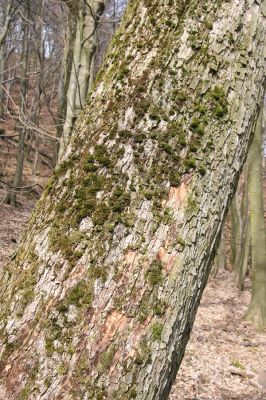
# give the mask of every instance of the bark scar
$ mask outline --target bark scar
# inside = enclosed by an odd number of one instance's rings
[[[98,342],[97,350],[101,352],[106,346],[113,338],[115,336],[116,332],[120,332],[124,330],[127,325],[128,321],[128,319],[125,315],[121,313],[116,310],[114,310],[108,317],[106,321],[106,323],[103,328],[103,336],[99,343]]]
[[[178,187],[171,187],[170,189],[169,196],[168,205],[172,207],[174,210],[179,211],[183,209],[185,205],[188,192],[187,189],[187,183],[189,182],[182,182],[180,186]]]
[[[161,263],[162,263],[164,271],[169,272],[172,268],[174,264],[175,258],[175,256],[167,253],[166,249],[163,247],[162,246],[159,250],[158,254],[157,256]]]

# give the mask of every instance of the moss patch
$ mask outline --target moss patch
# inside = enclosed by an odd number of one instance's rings
[[[153,286],[160,285],[162,282],[163,275],[162,274],[162,264],[158,261],[156,261],[152,263],[149,269],[147,274],[150,285]]]
[[[91,306],[93,299],[93,288],[91,282],[88,282],[84,280],[78,282],[73,288],[69,289],[69,290],[64,299],[62,303],[58,306],[58,310],[61,312],[66,312],[71,304],[75,305],[76,307],[80,307],[84,306],[87,308]]]

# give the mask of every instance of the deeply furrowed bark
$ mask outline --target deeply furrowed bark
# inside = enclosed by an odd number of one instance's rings
[[[1,291],[4,301],[1,308],[2,378],[0,398],[16,399],[23,395],[31,399],[166,399],[182,359],[203,289],[206,283],[221,227],[246,155],[257,107],[261,100],[264,75],[263,44],[265,40],[265,3],[236,0],[216,2],[137,0],[131,3],[96,82],[94,92],[80,119],[64,160],[59,166],[36,209],[17,253],[2,272]]]

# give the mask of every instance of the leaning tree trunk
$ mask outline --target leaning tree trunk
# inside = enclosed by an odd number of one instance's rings
[[[2,373],[1,397],[12,400],[24,396],[30,399],[166,399],[182,359],[203,289],[206,283],[221,227],[234,191],[241,168],[246,156],[258,104],[261,103],[264,74],[263,46],[265,38],[265,21],[259,4],[255,1],[235,0],[220,2],[137,0],[131,2],[95,84],[95,90],[80,118],[64,160],[57,168],[36,209],[16,255],[2,271],[1,288],[3,303],[1,309]]]
[[[252,283],[252,296],[250,305],[245,318],[250,321],[259,329],[266,329],[266,239],[264,217],[263,194],[263,181],[262,158],[262,108],[261,110],[255,130],[255,136],[250,151],[250,169],[249,184],[250,206],[251,235],[252,251],[252,266],[253,270]]]

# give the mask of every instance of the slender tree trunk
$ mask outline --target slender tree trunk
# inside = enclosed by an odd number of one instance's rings
[[[23,43],[21,61],[21,69],[20,92],[21,99],[20,104],[21,113],[25,113],[27,100],[28,82],[27,72],[28,70],[28,64],[29,42],[29,23],[28,21],[30,13],[30,3],[28,0],[25,5],[26,9],[26,18],[27,20],[23,22]],[[13,184],[14,189],[20,186],[22,181],[24,161],[25,157],[25,148],[24,144],[26,135],[26,129],[23,125],[19,129],[19,138],[17,151],[16,166],[15,174]],[[7,202],[14,207],[16,206],[16,194],[15,189],[8,194],[7,198]]]
[[[236,276],[238,274],[239,268],[239,260],[241,252],[241,237],[242,227],[241,210],[240,212],[241,207],[240,204],[241,200],[241,196],[238,190],[237,188],[237,190],[232,201],[231,208],[231,241],[232,239],[231,248],[231,258],[233,270]]]
[[[3,9],[1,12],[1,21],[2,25],[0,27],[0,118],[4,117],[3,116],[4,106],[4,90],[2,84],[4,80],[5,62],[5,48],[6,38],[11,21],[13,12],[13,5],[14,7],[13,1],[9,1],[5,11]]]
[[[249,162],[247,161],[243,169],[243,179],[241,192],[241,198],[240,203],[241,205],[240,210],[241,230],[240,239],[240,243],[238,247],[238,252],[236,260],[237,268],[235,269],[238,288],[243,291],[244,284],[244,280],[246,276],[248,267],[249,254],[250,246],[250,226],[249,203],[248,189],[249,171]]]
[[[231,220],[230,218],[231,226],[231,240],[230,244],[231,250],[231,262],[232,268],[234,271],[235,262],[237,251],[237,244],[238,230],[239,232],[238,225],[238,224],[237,203],[237,190],[232,200],[232,201],[230,209],[230,214]]]
[[[259,329],[266,329],[266,240],[264,216],[263,195],[263,181],[262,158],[262,124],[263,106],[261,109],[256,126],[254,139],[251,146],[250,153],[250,173],[249,182],[250,204],[251,231],[252,253],[252,266],[253,270],[252,283],[252,296],[250,305],[245,318],[250,321]]]
[[[95,20],[91,14],[92,10],[84,6],[84,12],[83,10],[84,18],[84,26],[82,38],[80,60],[80,64],[79,73],[77,77],[77,83],[76,100],[75,107],[77,114],[82,110],[85,104],[89,88],[90,70],[94,51],[93,46],[94,40]]]
[[[35,400],[54,399],[112,399],[163,400],[167,398],[182,359],[202,293],[207,280],[222,225],[237,184],[238,177],[246,156],[258,104],[262,99],[262,86],[265,75],[263,53],[265,37],[265,20],[258,2],[244,0],[220,2],[191,0],[182,2],[136,0],[130,4],[96,81],[94,91],[77,124],[72,141],[36,209],[15,257],[1,272],[0,286],[3,302],[1,308],[1,396],[12,400],[27,395]]]
[[[75,120],[77,118],[76,109],[76,98],[78,86],[78,80],[80,65],[81,50],[83,37],[84,21],[84,15],[83,8],[80,4],[76,26],[76,32],[74,45],[72,66],[68,89],[67,94],[67,101],[65,121],[63,129],[63,134],[61,138],[59,153],[59,157],[60,159],[68,143],[74,126]]]
[[[4,80],[5,62],[5,44],[3,43],[1,44],[0,42],[0,120],[3,116],[4,112],[4,89],[2,85],[2,83]]]
[[[42,85],[40,81],[39,79],[39,81],[36,85],[35,90],[35,94],[33,98],[34,103],[33,108],[34,106],[33,113],[32,118],[31,118],[33,123],[37,126],[39,126],[39,120],[41,108],[41,103]],[[32,174],[35,179],[39,162],[40,155],[39,153],[40,151],[40,140],[39,135],[33,132],[35,144],[34,149],[34,157],[32,169]]]
[[[56,135],[59,140],[62,136],[63,132],[63,128],[66,114],[67,104],[67,95],[69,84],[72,65],[73,54],[74,48],[74,42],[75,36],[73,33],[74,19],[71,13],[69,13],[68,18],[68,23],[65,36],[64,47],[64,54],[62,60],[61,69],[61,73],[58,86],[58,103],[57,126]],[[58,156],[60,145],[59,141],[56,146],[54,165],[56,165],[58,161]]]
[[[237,190],[233,199],[231,207],[231,225],[232,229],[231,240],[232,259],[233,269],[237,283],[238,289],[243,289],[244,280],[247,272],[248,260],[250,243],[249,222],[249,212],[248,189],[248,178],[249,172],[248,161],[244,167],[239,181]]]
[[[44,71],[45,63],[45,54],[43,32],[44,28],[43,9],[44,4],[44,0],[40,0],[42,1],[38,4],[38,8],[36,16],[35,29],[36,65],[40,71]],[[39,122],[41,110],[41,99],[43,91],[43,87],[44,83],[43,81],[44,77],[44,72],[42,72],[36,77],[36,81],[34,87],[33,103],[32,106],[31,120],[35,126],[39,126]],[[40,139],[39,135],[35,132],[33,132],[33,136],[35,143],[35,150],[32,171],[33,177],[35,178],[37,173],[40,157]]]
[[[97,1],[93,0],[91,3],[91,8],[85,7],[84,12],[84,25],[82,45],[80,63],[80,67],[78,79],[78,88],[76,96],[76,109],[78,113],[82,110],[86,102],[88,93],[92,86],[94,79],[93,75],[94,65],[94,57],[96,49],[96,40],[95,42],[96,35],[96,31],[99,19],[102,14],[104,10],[104,1],[100,0]]]
[[[70,80],[67,97],[67,106],[66,117],[59,152],[59,159],[61,158],[68,143],[74,127],[75,121],[79,113],[83,108],[87,98],[88,92],[92,85],[93,81],[90,75],[94,68],[95,38],[95,34],[97,27],[98,21],[104,9],[104,1],[100,0],[96,1],[94,0],[90,2],[90,7],[87,3],[79,2],[79,14],[77,23],[76,36]]]
[[[239,289],[242,290],[244,289],[244,281],[248,271],[248,267],[250,251],[251,237],[250,225],[250,221],[249,214],[247,217],[245,229],[245,235],[243,239],[242,254],[240,264],[240,269],[237,278],[237,284]]]
[[[221,267],[221,269],[226,269],[226,252],[225,245],[224,230],[222,227],[221,236],[219,240],[219,243],[214,260],[214,263],[212,273],[215,277]]]

